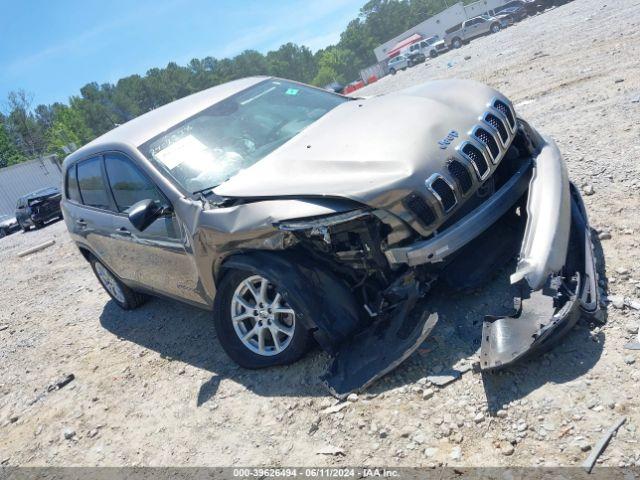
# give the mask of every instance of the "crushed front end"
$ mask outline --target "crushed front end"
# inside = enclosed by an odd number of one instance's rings
[[[553,141],[538,134],[527,122],[518,118],[510,102],[502,96],[492,98],[477,118],[477,123],[464,133],[453,130],[440,143],[448,156],[442,167],[424,178],[421,188],[399,189],[356,210],[328,217],[280,223],[279,228],[295,235],[297,247],[347,281],[366,317],[345,341],[331,347],[336,357],[324,380],[333,394],[340,397],[362,389],[398,365],[416,349],[430,333],[438,318],[437,308],[430,308],[428,293],[434,282],[444,282],[454,291],[480,287],[510,262],[517,258],[517,267],[511,278],[514,301],[513,312],[507,316],[488,315],[484,318],[480,354],[480,368],[490,370],[506,366],[530,353],[542,350],[572,328],[582,314],[599,317],[598,280],[590,228],[580,194],[570,182],[561,154]]]

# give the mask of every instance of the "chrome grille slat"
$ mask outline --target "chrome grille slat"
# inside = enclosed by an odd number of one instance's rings
[[[516,132],[517,126],[515,112],[512,107],[509,103],[498,98],[493,99],[489,106],[496,109],[503,114],[507,121],[513,134]]]
[[[465,141],[458,148],[458,153],[469,161],[474,168],[479,179],[482,180],[486,179],[491,172],[490,166],[490,162],[483,147],[476,145],[469,141]]]
[[[482,126],[476,126],[473,131],[473,136],[486,146],[491,157],[491,161],[495,164],[499,159],[501,151],[498,141],[492,131],[490,131]]]
[[[511,145],[517,131],[517,118],[511,103],[503,97],[495,97],[487,105],[487,109],[478,117],[478,121],[467,134],[467,138],[455,147],[455,156],[448,158],[443,174],[435,173],[424,182],[430,195],[423,196],[415,192],[406,197],[402,202],[406,208],[425,229],[438,227],[444,216],[455,209],[465,197],[475,192],[478,186],[484,183],[493,173]]]
[[[446,178],[439,174],[434,174],[426,180],[425,184],[428,190],[435,196],[443,210],[444,213],[448,213],[456,206],[458,202],[455,189],[454,187]]]
[[[509,128],[508,124],[499,117],[492,112],[487,112],[483,115],[482,119],[484,123],[495,131],[499,135],[497,135],[502,147],[504,148],[508,145],[510,137]]]
[[[463,195],[467,193],[471,189],[473,185],[473,180],[470,172],[465,164],[454,158],[449,160],[447,167],[447,169],[451,176],[456,179],[462,191]]]
[[[434,211],[423,198],[415,193],[410,193],[403,201],[404,206],[416,217],[423,227],[428,227],[436,221],[437,217]]]

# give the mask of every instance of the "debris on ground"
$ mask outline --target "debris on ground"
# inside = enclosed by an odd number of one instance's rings
[[[18,253],[17,256],[21,258],[34,253],[38,252],[47,248],[55,244],[55,239],[54,241],[53,239],[46,242],[40,244]]]
[[[598,442],[592,452],[582,465],[585,470],[590,474],[597,460],[607,446],[610,440],[617,431],[626,421],[626,417],[622,417],[611,427],[607,430],[603,436]]]
[[[427,381],[438,387],[443,387],[457,380],[461,377],[461,373],[456,370],[451,370],[450,372],[427,376]]]
[[[342,402],[335,405],[328,407],[321,411],[322,414],[328,415],[340,412],[342,410],[347,407],[348,407],[349,403],[345,402]]]
[[[614,308],[619,309],[623,309],[625,304],[625,300],[623,296],[615,295],[612,295],[608,296],[608,301]]]
[[[48,386],[47,391],[50,392],[56,390],[58,390],[64,387],[74,380],[75,378],[74,374],[67,374],[57,380],[53,383]]]
[[[323,447],[316,452],[316,454],[323,455],[339,456],[343,456],[345,455],[345,451],[341,448],[335,446],[329,445]]]

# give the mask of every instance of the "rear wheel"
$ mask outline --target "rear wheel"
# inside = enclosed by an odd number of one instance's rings
[[[23,231],[24,232],[28,232],[30,228],[30,227],[25,225],[21,223],[19,223],[20,227]]]
[[[230,358],[244,368],[255,369],[293,363],[305,354],[311,344],[311,334],[296,317],[296,312],[286,300],[287,294],[278,283],[276,279],[268,278],[264,273],[239,270],[231,270],[222,279],[217,293],[214,312],[214,323],[218,337],[223,348]]]
[[[101,284],[105,290],[118,306],[124,310],[129,310],[137,308],[144,303],[147,297],[132,290],[119,280],[110,270],[94,257],[91,257],[90,263],[95,274]]]
[[[40,221],[41,222],[35,222],[35,227],[36,229],[40,229],[44,227],[45,226],[44,222]]]

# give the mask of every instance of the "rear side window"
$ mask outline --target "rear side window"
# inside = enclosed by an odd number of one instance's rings
[[[101,158],[94,158],[92,159],[83,161],[77,164],[77,179],[81,197],[83,204],[93,207],[107,210],[111,208],[106,189],[102,173],[101,162]]]
[[[460,23],[450,28],[445,31],[448,34],[454,32],[458,30],[462,27],[462,24]]]
[[[119,212],[125,212],[134,204],[142,200],[152,199],[165,204],[165,201],[155,185],[127,158],[121,155],[115,154],[107,154],[105,158],[105,165],[110,186]]]
[[[82,198],[81,200],[78,184],[76,165],[72,165],[67,171],[66,178],[66,196],[68,199],[78,203],[82,203]]]

